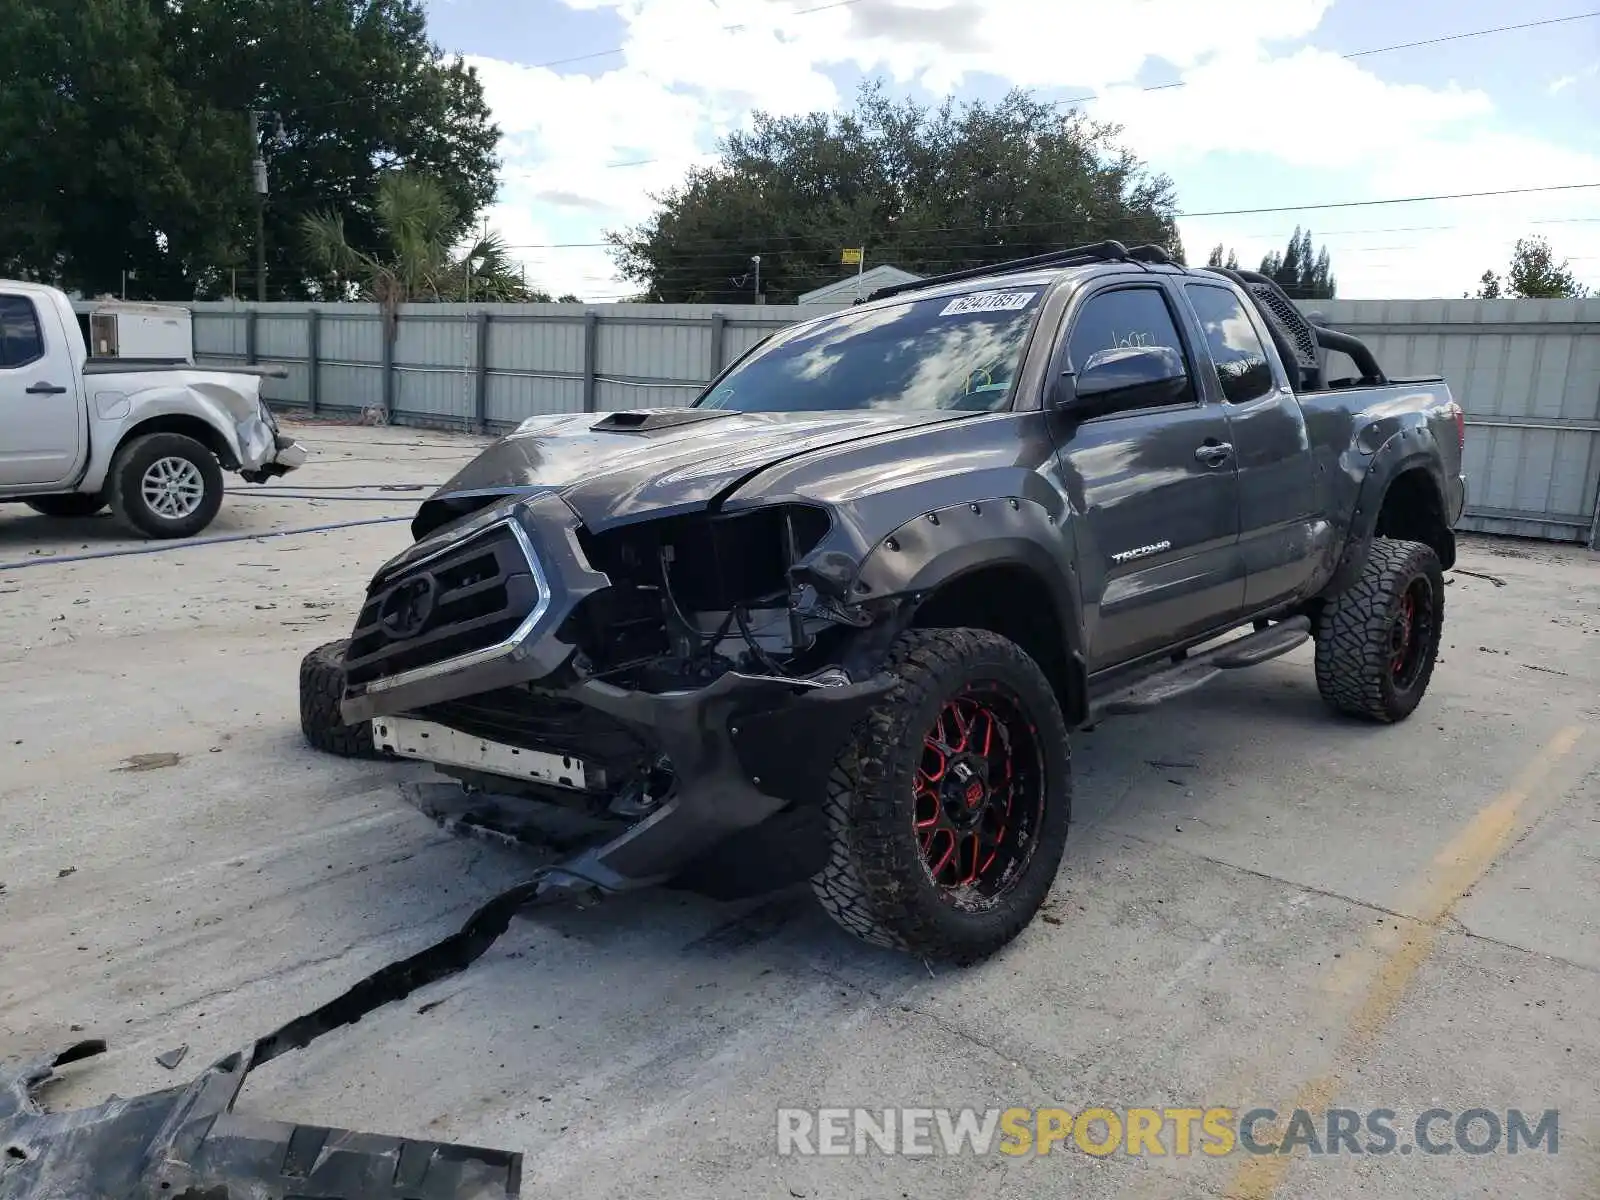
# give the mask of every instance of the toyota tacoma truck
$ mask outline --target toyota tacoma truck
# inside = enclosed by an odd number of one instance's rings
[[[1030,922],[1055,880],[1070,827],[1072,732],[1111,714],[1139,711],[1314,640],[1315,686],[1334,712],[1383,724],[1404,720],[1424,697],[1440,643],[1445,580],[1465,499],[1463,415],[1442,378],[1389,379],[1359,339],[1309,323],[1275,283],[1257,273],[1183,267],[1158,248],[1108,242],[880,290],[856,307],[784,328],[730,366],[688,407],[530,418],[420,504],[412,544],[373,576],[350,638],[315,649],[301,661],[301,722],[309,742],[328,751],[418,758],[494,802],[574,809],[597,827],[544,877],[548,886],[605,894],[745,861],[763,830],[844,928],[874,944],[967,963],[994,953]],[[1330,359],[1343,356],[1352,373],[1331,379]]]
[[[90,357],[70,300],[58,289],[39,284],[0,280],[0,502],[20,502],[49,517],[88,517],[109,507],[122,526],[149,538],[190,538],[208,527],[221,507],[225,469],[257,484],[300,467],[306,459],[306,449],[282,434],[260,392],[262,376],[283,373],[277,368],[232,367],[217,370],[178,363]]]

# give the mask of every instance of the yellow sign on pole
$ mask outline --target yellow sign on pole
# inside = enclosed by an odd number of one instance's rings
[[[863,263],[864,250],[860,248],[853,249],[844,249],[842,252],[841,263],[844,265],[859,265]]]

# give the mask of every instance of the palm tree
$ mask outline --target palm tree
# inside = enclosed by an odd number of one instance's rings
[[[301,219],[301,234],[309,256],[334,278],[337,292],[344,294],[353,288],[361,297],[377,302],[386,319],[386,331],[392,338],[400,305],[408,302],[479,300],[503,302],[547,302],[550,296],[528,287],[501,236],[486,230],[463,246],[461,217],[436,179],[406,171],[384,173],[375,188],[374,211],[387,245],[385,253],[369,253],[350,244],[340,212],[328,211],[307,215]]]

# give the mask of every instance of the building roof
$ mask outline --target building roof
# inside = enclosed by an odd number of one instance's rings
[[[795,302],[801,305],[824,304],[853,304],[859,295],[863,298],[877,288],[915,281],[922,277],[889,264],[880,264],[859,274],[850,274],[834,282],[799,296]]]

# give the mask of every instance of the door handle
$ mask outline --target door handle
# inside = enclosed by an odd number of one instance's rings
[[[1195,450],[1195,459],[1209,466],[1220,466],[1226,462],[1232,457],[1234,448],[1231,444],[1209,440]]]
[[[63,386],[53,385],[47,382],[41,381],[25,389],[26,394],[39,395],[64,394],[68,389]]]

